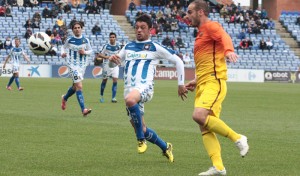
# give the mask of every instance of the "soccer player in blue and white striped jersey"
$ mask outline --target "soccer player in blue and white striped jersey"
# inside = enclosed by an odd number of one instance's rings
[[[104,98],[103,96],[107,81],[109,77],[112,77],[113,82],[112,89],[112,98],[111,102],[113,103],[117,103],[116,95],[117,89],[117,83],[119,75],[119,69],[118,65],[114,64],[111,63],[108,59],[111,55],[119,53],[120,47],[116,42],[117,35],[115,33],[111,32],[109,35],[109,43],[104,45],[101,51],[98,55],[99,56],[102,58],[103,58],[103,79],[100,88],[100,102],[102,103],[104,102]]]
[[[88,64],[90,56],[93,52],[89,40],[83,36],[82,35],[82,23],[80,22],[76,22],[72,24],[72,29],[74,36],[67,39],[62,47],[61,52],[61,57],[66,58],[67,66],[69,67],[70,75],[73,81],[72,85],[68,90],[66,94],[62,96],[62,105],[61,103],[62,110],[66,110],[66,103],[69,97],[70,97],[75,93],[76,93],[77,99],[79,104],[81,108],[81,111],[83,115],[84,116],[88,115],[92,110],[88,108],[85,107],[83,94],[82,91],[82,83],[86,67]]]
[[[151,26],[152,26],[151,19],[148,15],[141,15],[136,19],[135,30],[137,40],[129,43],[123,47],[119,53],[110,57],[109,60],[119,64],[124,64],[124,97],[130,121],[135,130],[138,143],[138,153],[143,153],[147,150],[146,140],[158,146],[162,149],[164,155],[168,158],[169,162],[174,162],[174,157],[172,151],[172,144],[164,141],[157,135],[155,131],[146,126],[144,119],[144,103],[152,99],[154,91],[154,83],[153,81],[156,70],[156,66],[159,62],[159,59],[166,59],[176,64],[176,68],[178,75],[178,94],[183,100],[186,96],[187,91],[184,85],[184,65],[182,61],[174,52],[174,51],[164,47],[159,44],[153,42],[149,39]]]
[[[23,87],[20,87],[19,73],[20,63],[21,55],[29,64],[30,62],[30,60],[23,50],[23,49],[19,47],[20,45],[20,39],[16,37],[14,40],[15,44],[15,47],[12,48],[4,63],[3,68],[7,67],[6,66],[6,64],[11,58],[12,64],[12,70],[13,74],[8,83],[6,87],[8,91],[9,90],[12,90],[11,85],[15,79],[15,82],[19,91],[22,91],[23,89]]]

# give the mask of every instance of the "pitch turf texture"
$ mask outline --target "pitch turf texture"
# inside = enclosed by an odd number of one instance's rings
[[[137,154],[135,135],[126,115],[123,99],[123,81],[119,82],[117,98],[119,102],[115,104],[111,103],[111,81],[110,79],[105,91],[105,104],[99,104],[99,85],[101,80],[91,79],[84,80],[84,94],[86,106],[93,108],[92,114],[86,118],[82,117],[75,95],[68,100],[67,109],[63,112],[60,108],[61,95],[65,93],[71,83],[71,79],[37,79],[21,78],[21,84],[26,89],[22,92],[17,91],[14,83],[12,91],[8,91],[4,88],[9,79],[1,77],[0,82],[0,111],[0,175],[25,176],[60,175],[131,176],[156,176],[160,175],[179,176],[192,176],[208,169],[211,163],[204,149],[198,128],[192,119],[194,93],[189,93],[188,101],[182,102],[177,95],[176,81],[156,81],[154,99],[146,105],[146,123],[152,128],[165,140],[172,143],[174,147],[175,163],[168,163],[166,158],[161,155],[160,149],[152,144],[148,143],[148,150],[143,154]],[[223,137],[219,136],[221,142],[223,159],[228,175],[235,176],[294,176],[299,175],[300,117],[299,105],[300,101],[300,84],[274,83],[228,83],[228,94],[223,106],[222,119],[235,130],[248,136],[250,147],[250,152],[245,158],[241,158],[237,149],[231,141]]]

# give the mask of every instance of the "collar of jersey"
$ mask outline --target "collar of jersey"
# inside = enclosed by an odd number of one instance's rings
[[[142,43],[151,42],[151,40],[150,39],[146,39],[148,40],[140,41],[136,40],[136,43]]]
[[[74,35],[73,37],[77,39],[81,39],[82,37],[82,35],[79,36],[81,37],[77,37]]]

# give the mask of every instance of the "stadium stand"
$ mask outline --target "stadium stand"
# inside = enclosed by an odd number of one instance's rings
[[[78,9],[72,8],[71,14],[63,13],[58,14],[58,17],[61,16],[67,26],[70,23],[74,16],[78,19],[82,19],[84,21],[85,25],[83,34],[89,38],[94,51],[98,51],[102,49],[102,45],[106,44],[108,40],[108,36],[111,31],[116,32],[119,40],[123,40],[127,43],[129,39],[119,25],[112,15],[109,14],[109,10],[105,9],[99,14],[94,14],[78,13]],[[0,36],[0,40],[4,43],[6,37],[10,37],[13,38],[17,36],[21,38],[21,46],[34,64],[52,64],[59,65],[63,64],[63,60],[60,59],[60,55],[59,50],[56,56],[52,56],[48,55],[44,56],[37,56],[32,53],[28,48],[26,39],[24,37],[26,30],[24,26],[27,19],[32,17],[35,12],[41,12],[47,6],[51,9],[51,4],[42,4],[41,7],[34,7],[32,8],[28,7],[20,8],[16,7],[12,7],[12,17],[5,17],[7,16],[0,17],[0,28],[1,32]],[[45,32],[48,28],[52,29],[55,24],[56,18],[41,18],[40,28],[32,28],[32,32]],[[101,35],[96,36],[92,34],[92,28],[98,21],[102,30]],[[3,63],[8,54],[9,50],[1,49],[0,51],[1,55],[0,60]],[[94,64],[91,59],[90,66]],[[60,45],[56,47],[60,49]],[[22,62],[25,64],[27,62]]]
[[[239,45],[241,41],[238,37],[240,32],[242,31],[242,24],[238,23],[228,23],[225,19],[221,17],[220,13],[210,13],[209,16],[211,20],[218,21],[232,38],[233,44],[236,48],[237,52],[240,56],[240,60],[236,63],[232,63],[228,64],[228,68],[241,69],[260,69],[272,71],[295,71],[299,70],[300,62],[299,57],[294,54],[294,53],[282,38],[277,33],[275,29],[260,29],[260,32],[256,34],[247,34],[247,38],[251,39],[253,43],[252,49],[239,49]],[[159,35],[151,36],[152,40],[162,43],[162,41],[167,35],[171,38],[176,38],[180,33],[182,37],[183,36],[186,47],[184,48],[178,48],[179,52],[188,53],[193,57],[194,39],[194,29],[189,27],[187,31],[163,32]],[[158,12],[160,8],[159,6],[148,7],[144,5],[136,6],[136,10],[132,14],[130,11],[126,11],[126,16],[129,22],[133,25],[135,21],[135,17],[137,12],[142,11],[150,14],[152,10],[153,11]],[[273,43],[272,49],[268,50],[261,50],[259,44],[262,39],[267,39],[269,38]],[[170,63],[164,61],[163,63],[169,66],[174,66]],[[185,66],[187,67],[193,67],[195,63],[191,62],[191,64]],[[161,9],[162,11],[165,9]]]
[[[243,27],[241,23],[228,23],[225,18],[221,14],[214,10],[209,15],[210,19],[219,22],[231,37],[236,50],[240,57],[239,62],[229,64],[227,68],[242,69],[261,69],[273,71],[294,71],[299,70],[300,60],[276,31],[275,29],[260,29],[258,34],[247,34],[246,37],[252,40],[253,44],[252,49],[239,49],[240,40],[239,35]],[[91,45],[95,51],[99,51],[103,45],[107,42],[109,32],[113,31],[117,33],[119,41],[128,42],[129,38],[122,29],[120,25],[109,12],[107,9],[102,10],[100,14],[86,14],[83,9],[87,6],[84,4],[79,8],[71,8],[71,13],[59,13],[56,18],[41,18],[40,28],[33,28],[32,33],[39,31],[45,32],[47,28],[52,29],[58,17],[61,16],[67,26],[72,20],[74,16],[79,19],[85,22],[84,33],[91,41]],[[56,56],[38,56],[34,55],[30,52],[25,38],[23,37],[26,31],[25,24],[26,20],[32,17],[35,12],[41,12],[47,6],[49,9],[54,8],[51,4],[41,4],[41,7],[23,7],[25,8],[12,7],[11,12],[11,17],[4,16],[0,18],[0,30],[2,31],[0,35],[1,41],[4,42],[6,37],[20,36],[21,40],[22,46],[30,57],[32,63],[39,64],[54,64],[59,65],[64,63],[59,56],[59,48]],[[169,36],[174,39],[181,35],[185,47],[181,48],[175,46],[176,51],[183,54],[188,53],[193,59],[194,37],[195,29],[190,27],[180,28],[178,30],[166,32],[162,30],[157,35],[153,35],[151,39],[161,44],[163,39]],[[297,18],[298,12],[289,12],[281,14],[280,19],[295,38],[300,42],[299,34],[300,30],[299,25],[293,24]],[[136,13],[140,11],[149,13],[156,13],[160,10],[164,11],[165,7],[153,6],[142,5],[136,6],[136,10],[131,11],[127,9],[126,14],[128,22],[132,25],[134,25]],[[263,50],[259,49],[260,40],[270,38],[273,44],[272,49],[268,50]],[[92,35],[92,27],[99,22],[101,29],[101,35]],[[9,51],[1,48],[0,62],[3,62]],[[163,66],[172,67],[175,65],[166,61],[162,61]],[[188,67],[194,67],[193,61],[185,66]],[[92,66],[93,61],[89,62]]]

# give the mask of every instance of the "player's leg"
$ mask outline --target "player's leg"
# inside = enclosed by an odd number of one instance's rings
[[[84,71],[83,69],[77,69],[72,72],[73,85],[75,88],[77,100],[80,106],[81,110],[81,111],[83,115],[84,116],[88,115],[92,110],[88,108],[85,107],[84,98],[82,90],[83,86],[82,83],[83,79]]]
[[[14,66],[12,68],[13,72],[12,76],[9,81],[6,87],[8,91],[9,90],[12,90],[11,85],[15,79],[15,73],[19,72],[18,71],[18,67]]]
[[[77,100],[81,109],[82,114],[85,116],[89,114],[89,112],[90,114],[92,110],[85,107],[84,98],[82,90],[82,82],[78,82],[74,83],[74,85],[76,90],[76,94]]]
[[[64,95],[62,95],[62,99],[61,106],[62,110],[65,110],[66,109],[66,105],[67,101],[75,92],[75,87],[74,86],[70,86],[72,87],[68,87],[70,88],[68,89],[66,94]]]
[[[119,73],[119,67],[114,67],[112,70],[112,78],[113,82],[112,89],[112,103],[117,103],[116,95],[117,91],[117,84]]]
[[[100,102],[103,103],[104,101],[104,96],[103,98],[105,88],[107,83],[107,78],[103,78],[103,79],[100,86]]]
[[[143,153],[146,151],[147,147],[145,140],[145,136],[143,130],[143,120],[142,113],[144,113],[140,111],[140,108],[138,102],[140,102],[141,98],[141,96],[140,92],[136,89],[132,89],[127,92],[126,90],[124,91],[125,97],[125,101],[128,112],[133,122],[134,128],[135,126],[136,135],[138,142],[138,153]]]
[[[235,142],[241,139],[241,135],[238,134],[234,131],[226,124],[220,119],[219,120],[219,116],[221,109],[221,104],[225,98],[227,89],[225,81],[219,80],[208,82],[204,85],[201,85],[199,90],[197,90],[196,94],[195,107],[193,115],[193,119],[199,124],[203,137],[203,142],[208,154],[212,161],[214,167],[211,168],[207,171],[199,174],[202,175],[215,175],[213,174],[225,175],[226,171],[223,164],[221,156],[221,148],[218,139],[214,133],[219,134],[230,139]]]
[[[108,77],[108,68],[104,67],[103,70],[103,76],[102,74],[103,78],[100,86],[100,102],[103,103],[104,103],[104,96],[103,98],[104,94],[104,91],[107,83]]]
[[[20,87],[19,72],[16,72],[15,74],[14,72],[15,82],[19,91],[22,91],[23,89],[24,88]]]

